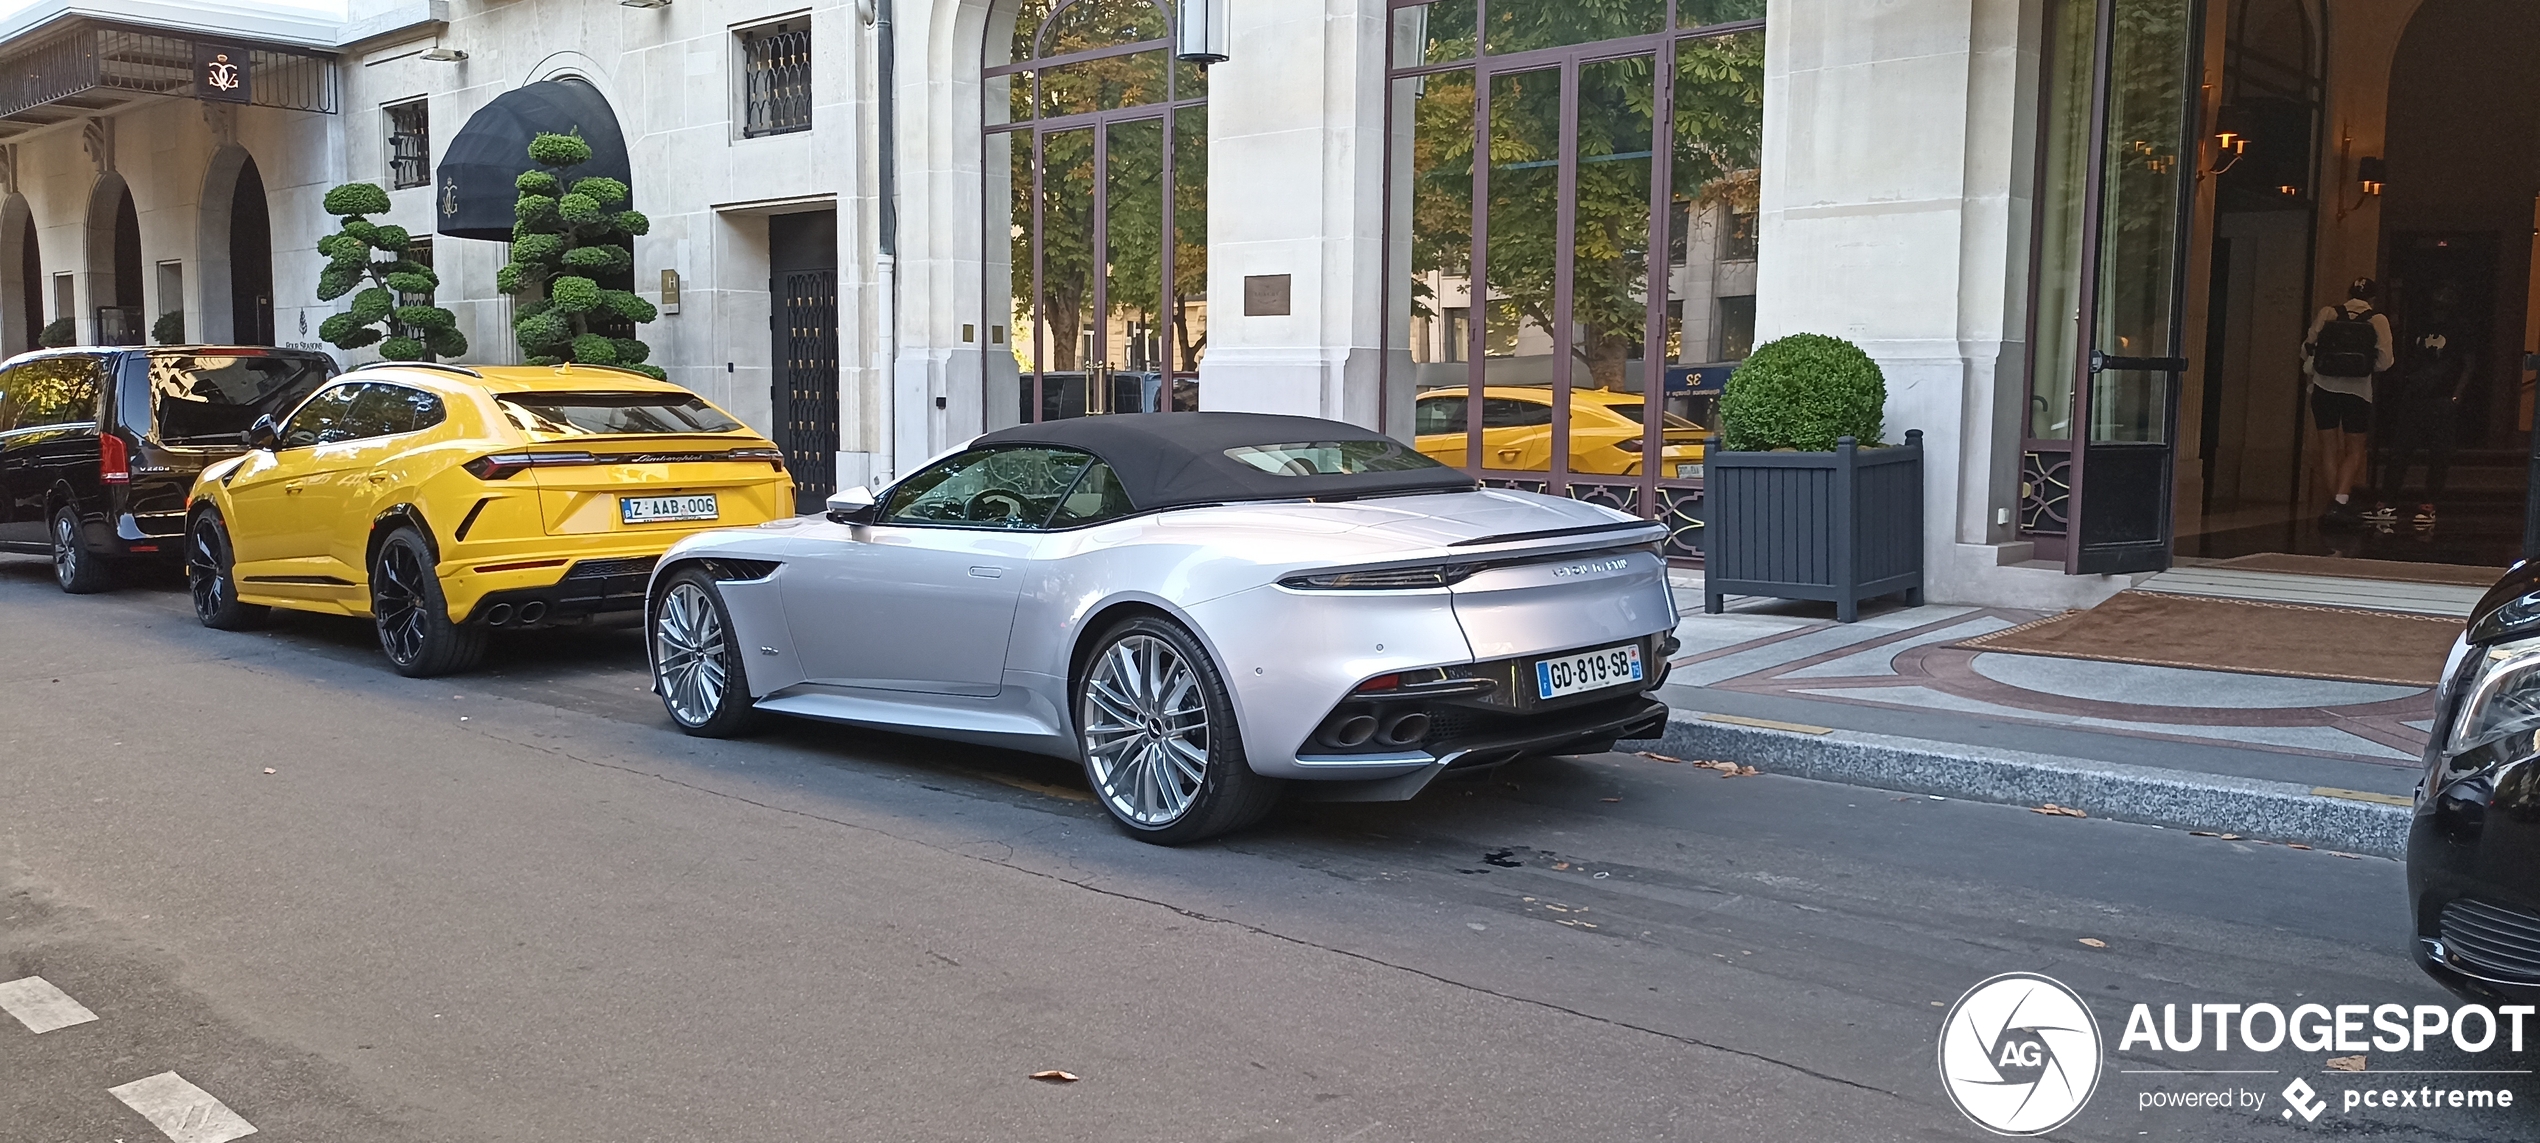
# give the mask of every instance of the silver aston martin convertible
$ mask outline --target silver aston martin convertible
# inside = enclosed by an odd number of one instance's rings
[[[692,735],[730,735],[761,710],[1080,759],[1098,799],[1130,835],[1167,845],[1212,836],[1257,821],[1286,789],[1336,801],[1409,799],[1441,773],[1540,754],[1593,752],[1662,731],[1667,709],[1652,697],[1675,645],[1661,525],[1574,500],[1488,488],[1384,435],[1327,420],[1228,412],[1099,416],[992,431],[877,493],[842,492],[821,516],[699,534],[673,546],[652,572],[646,620],[655,687],[675,721]]]

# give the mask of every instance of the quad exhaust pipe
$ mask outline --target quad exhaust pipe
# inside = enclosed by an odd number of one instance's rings
[[[1388,747],[1407,747],[1415,744],[1425,737],[1431,724],[1428,713],[1416,709],[1391,715],[1385,719],[1381,728],[1376,735],[1377,741]]]
[[[484,619],[489,627],[500,627],[505,625],[512,619],[514,612],[513,605],[506,603],[499,603],[488,609]]]

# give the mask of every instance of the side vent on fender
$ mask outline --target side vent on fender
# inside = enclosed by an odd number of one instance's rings
[[[722,582],[744,582],[767,579],[782,565],[777,561],[771,561],[725,558],[716,558],[703,561],[716,579]]]

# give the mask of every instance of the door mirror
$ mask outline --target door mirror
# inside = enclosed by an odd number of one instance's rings
[[[253,450],[272,450],[278,442],[280,434],[279,426],[274,417],[269,414],[258,417],[248,429],[241,434],[242,443]]]
[[[826,516],[830,521],[843,524],[870,524],[878,516],[878,505],[870,489],[862,485],[833,494],[826,500]]]

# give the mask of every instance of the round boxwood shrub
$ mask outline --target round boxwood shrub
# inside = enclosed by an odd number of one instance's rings
[[[69,318],[58,318],[43,327],[37,338],[39,346],[47,348],[58,348],[71,346],[76,343],[76,334],[73,321]]]
[[[1879,444],[1886,393],[1883,375],[1877,364],[1857,346],[1839,337],[1804,333],[1784,337],[1760,347],[1736,369],[1725,386],[1718,410],[1726,449],[1734,451],[1832,451],[1840,437],[1851,436],[1862,446]]]

